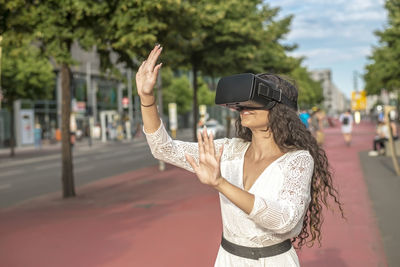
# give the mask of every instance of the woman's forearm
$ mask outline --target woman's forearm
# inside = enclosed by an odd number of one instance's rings
[[[142,116],[144,125],[144,130],[148,133],[153,133],[159,128],[160,124],[160,120],[157,109],[156,100],[153,91],[154,86],[155,86],[159,71],[162,65],[162,63],[155,65],[162,51],[162,47],[158,44],[157,44],[150,53],[147,59],[143,61],[136,74],[136,82],[138,93],[140,97],[141,105]]]
[[[141,102],[141,108],[142,116],[144,127],[145,132],[148,133],[152,133],[156,131],[159,127],[161,122],[160,123],[160,118],[158,113],[157,106],[155,102],[156,100],[154,95],[149,95],[145,96],[141,96],[140,98]]]
[[[222,178],[220,183],[215,188],[226,197],[233,203],[247,214],[250,214],[253,208],[254,204],[254,199],[255,199],[254,195],[233,185],[226,180],[227,179]]]

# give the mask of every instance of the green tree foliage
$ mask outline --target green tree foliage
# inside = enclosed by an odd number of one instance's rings
[[[198,99],[199,105],[205,105],[210,106],[215,105],[215,91],[211,91],[209,87],[202,78],[199,78],[198,81],[199,86],[198,93]]]
[[[0,18],[1,23],[18,34],[23,33],[34,37],[44,55],[54,60],[63,75],[63,92],[67,93],[69,87],[70,66],[74,63],[70,54],[70,49],[73,42],[78,42],[82,48],[90,49],[95,45],[100,55],[103,69],[112,69],[116,62],[124,62],[126,67],[136,68],[157,41],[165,47],[161,60],[165,65],[175,69],[187,68],[193,72],[192,89],[194,118],[197,122],[199,103],[211,103],[213,93],[208,91],[206,85],[200,82],[199,75],[214,78],[229,74],[249,71],[256,72],[295,73],[302,82],[302,90],[306,96],[303,101],[314,101],[317,97],[307,90],[316,90],[310,82],[301,66],[301,60],[286,56],[287,52],[296,49],[295,45],[281,45],[282,41],[290,29],[291,16],[278,19],[279,8],[272,8],[263,0],[251,0],[247,1],[235,0],[226,1],[208,0],[189,1],[173,0],[140,1],[122,0],[99,1],[95,0],[53,0],[43,1],[9,0],[5,11]],[[188,97],[185,78],[170,79],[170,83],[163,81],[164,97],[181,102],[181,110],[186,110],[186,104],[191,102],[173,99],[172,94]],[[68,109],[66,104],[63,122],[67,125]],[[117,59],[110,56],[112,51],[118,55]],[[65,101],[69,103],[69,97],[66,93]],[[198,91],[202,92],[198,99]]]
[[[98,41],[95,37],[95,32],[102,31],[100,20],[105,18],[110,11],[108,1],[86,0],[57,0],[35,1],[11,0],[7,2],[7,7],[12,16],[7,15],[7,20],[5,24],[9,30],[17,29],[21,34],[28,35],[40,46],[41,51],[46,57],[55,61],[61,75],[62,99],[62,172],[63,196],[67,197],[75,196],[74,182],[70,133],[71,92],[70,83],[71,71],[70,69],[73,62],[71,55],[71,48],[74,42],[78,42],[83,48],[91,48]],[[16,9],[14,6],[21,6],[22,3],[23,8]]]
[[[164,114],[168,114],[168,103],[177,103],[177,110],[178,114],[184,114],[188,112],[192,109],[192,96],[193,92],[191,89],[189,80],[186,76],[182,76],[178,78],[174,77],[172,72],[170,68],[166,68],[162,70],[163,85],[163,110]]]
[[[261,73],[267,72],[272,73],[288,74],[301,64],[301,59],[294,58],[287,55],[287,52],[293,51],[298,46],[294,45],[282,45],[281,43],[285,36],[290,30],[290,25],[293,17],[289,16],[277,21],[272,20],[278,15],[279,8],[273,8],[268,13],[269,18],[265,24],[261,36],[261,42],[256,52],[255,57],[246,67],[248,72]]]
[[[370,63],[365,67],[366,71],[364,77],[366,85],[365,88],[368,94],[380,94],[380,91],[384,88],[390,91],[400,89],[400,67],[399,69],[400,56],[400,0],[386,0],[385,7],[388,12],[388,21],[386,29],[382,31],[376,31],[375,33],[379,38],[379,45],[373,49],[373,54],[369,57]]]
[[[321,84],[311,79],[311,77],[306,68],[302,64],[303,58],[295,58],[287,55],[287,53],[297,48],[297,45],[282,45],[281,43],[285,36],[290,30],[290,25],[293,17],[289,16],[277,21],[272,19],[279,13],[279,8],[269,9],[269,15],[270,19],[265,24],[263,31],[261,44],[255,54],[255,59],[248,64],[246,68],[248,72],[259,73],[269,73],[284,74],[290,80],[294,80],[299,90],[299,99],[298,97],[299,106],[306,107],[310,107],[321,103],[323,99],[323,90]]]
[[[293,50],[296,46],[281,45],[281,41],[290,30],[291,16],[281,19],[276,19],[280,8],[271,8],[264,2],[259,0],[243,1],[238,0],[224,1],[203,0],[195,1],[164,0],[154,1],[135,1],[122,0],[118,1],[108,1],[108,6],[110,13],[107,20],[101,21],[103,31],[97,33],[96,38],[102,41],[96,45],[102,57],[103,66],[112,66],[109,54],[112,50],[119,55],[118,61],[125,62],[127,66],[135,68],[157,42],[161,43],[165,47],[161,60],[164,64],[164,68],[168,66],[174,69],[181,69],[186,67],[193,72],[192,88],[194,92],[193,96],[194,120],[197,121],[198,102],[212,103],[208,100],[198,99],[199,81],[198,76],[218,77],[229,74],[249,71],[257,73],[261,72],[290,73],[300,65],[301,60],[286,56],[287,52]],[[163,80],[163,91],[164,97],[170,98],[169,87]],[[206,96],[203,88],[201,97]],[[179,81],[183,89],[183,79]]]
[[[52,66],[48,60],[42,57],[37,46],[33,46],[26,40],[20,42],[20,46],[16,47],[13,45],[16,43],[9,39],[9,34],[5,33],[1,44],[2,48],[1,67],[1,87],[5,106],[13,115],[13,102],[18,99],[37,99],[50,98],[55,86],[55,76]],[[10,155],[15,156],[14,144],[14,116],[11,116],[11,130]]]
[[[190,7],[187,9],[190,16],[185,18],[188,21],[178,31],[166,37],[172,37],[166,39],[166,47],[168,46],[178,50],[185,57],[176,57],[176,64],[183,64],[189,66],[193,73],[193,114],[195,123],[198,119],[198,74],[214,77],[235,73],[247,71],[251,65],[258,61],[257,57],[257,52],[265,40],[264,36],[269,34],[269,31],[274,28],[268,27],[274,20],[277,13],[277,9],[272,9],[262,1],[255,0],[251,1],[242,1],[238,0],[224,1],[208,1],[203,0],[190,2]],[[195,124],[193,130],[193,136],[195,139],[196,133]]]
[[[22,47],[11,47],[7,41],[7,34],[4,34],[2,45],[3,50],[2,57],[2,91],[8,107],[11,108],[14,100],[21,99],[37,99],[50,98],[55,86],[55,75],[53,71],[53,67],[47,59],[42,57],[38,47],[30,45],[27,41]]]
[[[141,1],[123,0],[110,0],[106,2],[108,12],[102,18],[97,20],[98,25],[101,27],[101,31],[94,32],[97,43],[97,51],[101,54],[102,68],[112,68],[115,62],[111,60],[110,53],[113,52],[118,55],[116,62],[124,63],[126,67],[137,68],[156,43],[162,43],[166,41],[167,36],[171,35],[185,19],[188,14],[185,10],[188,5],[186,1],[174,0]],[[168,53],[172,56],[175,49],[171,49]]]
[[[173,102],[177,104],[178,113],[182,115],[192,110],[192,103],[193,91],[189,80],[187,76],[183,75],[179,77],[175,77],[171,69],[167,67],[162,70],[163,97],[163,110],[164,114],[168,114],[168,104]],[[215,92],[211,91],[209,87],[205,81],[200,77],[198,79],[199,89],[198,93],[199,99],[199,105],[205,104],[209,106],[214,105]]]

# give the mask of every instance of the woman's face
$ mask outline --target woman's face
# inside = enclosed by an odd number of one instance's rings
[[[258,130],[265,130],[267,126],[268,122],[268,118],[269,112],[268,110],[247,110],[245,109],[240,112],[241,123],[243,127],[247,127],[253,131]]]

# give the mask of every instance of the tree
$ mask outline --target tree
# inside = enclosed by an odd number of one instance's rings
[[[214,77],[234,72],[243,72],[244,66],[254,58],[257,48],[260,44],[263,26],[263,22],[271,19],[270,15],[269,8],[260,1],[246,1],[234,0],[227,2],[202,0],[198,1],[190,2],[189,16],[185,16],[186,23],[183,24],[179,31],[175,32],[166,39],[169,46],[177,48],[185,56],[175,59],[177,63],[189,66],[193,74],[192,82],[193,90],[193,138],[196,139],[196,124],[198,120],[198,74]]]
[[[78,42],[82,48],[91,49],[96,44],[95,33],[102,30],[99,21],[107,16],[110,11],[106,1],[86,0],[61,0],[33,1],[14,0],[6,2],[10,11],[14,6],[22,3],[23,7],[9,17],[8,21],[10,29],[16,28],[25,34],[30,36],[40,48],[43,55],[50,59],[54,60],[61,75],[62,99],[62,174],[63,196],[68,197],[75,196],[72,156],[70,137],[71,87],[71,72],[70,67],[74,62],[71,57],[71,47],[74,42]]]
[[[55,85],[55,76],[52,66],[48,60],[42,57],[38,47],[33,45],[27,40],[21,40],[21,44],[17,47],[14,46],[15,42],[11,41],[9,34],[5,33],[3,36],[2,49],[3,47],[2,66],[2,90],[5,101],[5,106],[10,110],[11,116],[11,126],[10,155],[14,156],[15,137],[14,128],[13,104],[16,99],[41,99],[50,98]]]
[[[204,105],[211,106],[215,104],[215,91],[210,91],[210,89],[207,84],[207,83],[203,82],[205,81],[201,78],[199,78],[198,81],[199,86],[198,93],[198,99],[199,105]]]
[[[386,0],[385,7],[388,12],[388,21],[386,29],[382,31],[376,31],[375,34],[379,39],[379,45],[373,49],[373,54],[369,57],[370,63],[365,66],[366,72],[364,76],[366,85],[365,88],[368,94],[379,94],[382,89],[384,88],[389,91],[400,89],[400,69],[398,65],[400,58],[400,0]]]
[[[177,110],[178,114],[184,114],[188,112],[192,109],[192,95],[193,93],[191,89],[189,80],[186,76],[182,76],[178,78],[174,77],[172,72],[169,68],[165,68],[162,72],[163,84],[163,109],[164,114],[168,114],[168,103],[177,103]]]
[[[175,31],[180,23],[189,15],[186,11],[188,5],[186,1],[174,0],[141,1],[121,0],[111,0],[106,1],[110,12],[102,19],[97,22],[102,26],[102,30],[94,33],[97,40],[97,52],[100,54],[103,68],[114,68],[116,63],[123,63],[126,67],[136,69],[147,56],[156,43],[163,43],[171,33]],[[167,52],[172,62],[177,57],[173,54],[178,50],[173,48]],[[118,56],[116,60],[112,61],[111,53],[115,53]]]
[[[295,58],[287,55],[287,53],[296,49],[298,45],[282,45],[280,42],[284,39],[286,34],[290,32],[290,26],[293,16],[288,16],[277,21],[271,20],[264,26],[261,44],[255,55],[255,59],[251,63],[246,66],[248,72],[257,73],[266,73],[284,74],[290,80],[296,84],[299,90],[298,105],[304,107],[310,107],[319,103],[323,100],[323,90],[321,84],[313,80],[308,72],[306,67],[302,66],[303,58]],[[274,18],[278,13],[280,8],[277,8],[269,10],[269,17]]]

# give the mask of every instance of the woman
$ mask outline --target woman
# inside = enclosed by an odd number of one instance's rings
[[[318,108],[316,107],[315,106],[314,111],[311,116],[311,130],[316,140],[318,145],[322,146],[323,145],[325,136],[323,130],[323,122],[325,118],[325,117],[324,113]]]
[[[343,134],[346,145],[349,146],[351,145],[352,137],[353,118],[352,113],[351,115],[351,110],[347,110],[346,112],[340,115],[339,120],[340,121],[342,126],[341,127],[342,134]]]
[[[376,156],[385,154],[386,143],[390,140],[390,135],[389,128],[384,119],[383,121],[378,121],[378,123],[376,131],[376,136],[374,137],[373,144],[373,150],[369,151],[368,155],[371,156]],[[390,121],[389,124],[393,140],[394,141],[398,140],[397,127],[394,121]]]
[[[310,242],[316,240],[320,241],[321,213],[322,209],[321,202],[325,203],[329,194],[341,208],[336,191],[332,186],[332,181],[325,152],[317,145],[315,140],[299,119],[295,110],[279,103],[269,110],[242,110],[237,122],[239,138],[214,140],[212,135],[208,136],[206,129],[198,137],[198,143],[175,141],[170,138],[159,118],[153,93],[153,89],[161,64],[155,65],[162,50],[161,46],[156,46],[151,52],[147,60],[142,63],[136,75],[137,86],[141,101],[144,130],[153,155],[157,158],[196,173],[201,182],[214,188],[219,192],[223,224],[223,237],[216,261],[214,266],[299,266],[299,262],[292,243],[300,247],[305,244],[308,237]],[[272,81],[292,100],[297,101],[297,90],[292,84],[274,75],[263,75],[262,78]]]

